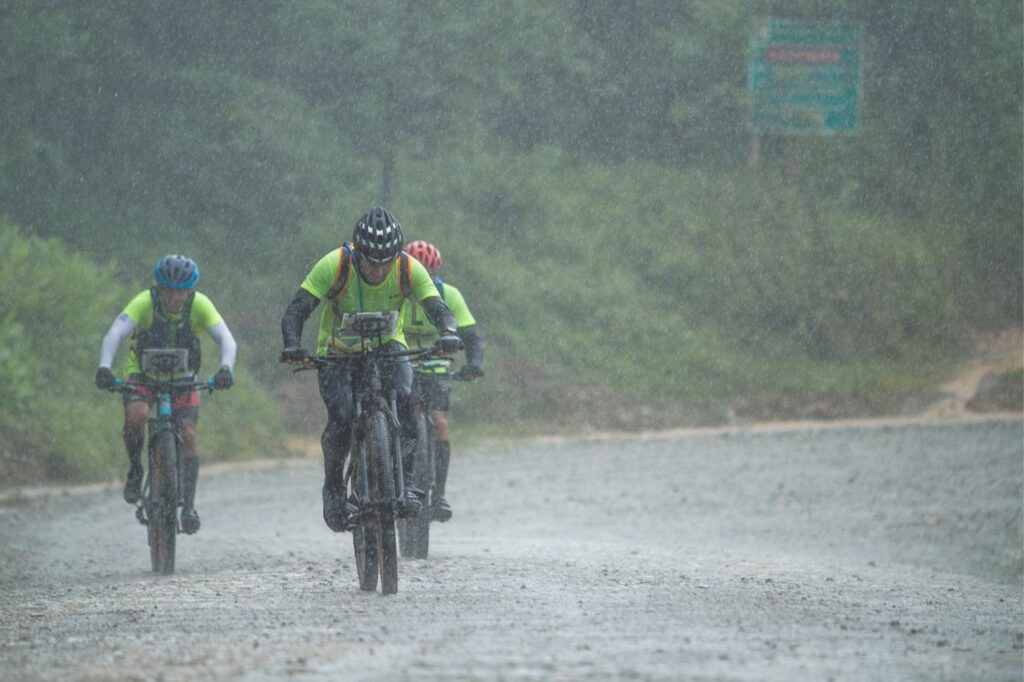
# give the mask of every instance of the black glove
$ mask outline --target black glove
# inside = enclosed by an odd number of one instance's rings
[[[464,349],[464,343],[456,333],[448,331],[442,333],[436,344],[439,351],[443,353],[453,353]]]
[[[484,376],[484,371],[479,366],[473,365],[466,365],[461,368],[457,374],[459,379],[470,381],[476,378]]]
[[[290,346],[283,350],[280,356],[280,362],[284,363],[289,362],[301,362],[307,359],[309,356],[308,352],[303,348],[296,346]]]
[[[234,384],[233,375],[230,368],[226,365],[221,367],[213,377],[214,386],[218,389],[225,389],[229,388]]]
[[[98,367],[94,381],[98,389],[108,389],[116,386],[117,380],[110,368],[104,367]]]

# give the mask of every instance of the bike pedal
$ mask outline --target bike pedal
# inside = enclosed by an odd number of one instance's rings
[[[422,505],[417,501],[408,501],[397,505],[396,516],[399,518],[412,518],[418,515],[422,509]]]
[[[361,511],[358,506],[352,502],[347,502],[348,514],[342,527],[337,532],[352,532],[362,524],[368,517],[372,515],[369,511]]]

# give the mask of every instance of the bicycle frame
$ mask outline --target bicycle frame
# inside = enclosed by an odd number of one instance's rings
[[[173,400],[176,395],[196,390],[213,390],[212,385],[196,383],[190,378],[186,382],[148,381],[144,375],[143,380],[129,383],[147,387],[156,391],[156,415],[147,419],[147,438],[148,448],[151,456],[159,433],[169,431],[173,433],[175,445],[175,469],[176,508],[183,504],[183,488],[180,483],[184,478],[184,459],[181,453],[184,441],[178,422],[174,417]],[[143,499],[148,501],[153,470],[149,467],[143,489]]]
[[[426,356],[430,351],[416,350],[388,351],[382,349],[385,313],[362,313],[351,327],[363,340],[360,352],[341,355],[331,355],[308,358],[304,366],[294,370],[344,368],[350,372],[353,403],[352,425],[353,431],[352,447],[345,474],[348,496],[357,509],[351,525],[360,588],[365,591],[376,591],[378,572],[384,595],[397,592],[397,555],[394,520],[407,512],[400,425],[397,412],[397,391],[393,388],[385,389],[384,372],[398,358]],[[377,348],[370,347],[375,339]]]
[[[126,382],[119,381],[109,390],[123,393],[134,392],[138,386],[146,388],[155,393],[156,415],[147,419],[147,444],[148,464],[141,498],[135,510],[136,519],[148,528],[148,537],[153,571],[170,575],[174,570],[175,537],[180,531],[177,509],[183,504],[184,459],[181,452],[183,439],[175,419],[173,400],[176,395],[196,390],[214,391],[214,382],[196,383],[193,376],[175,379],[170,371],[164,380],[145,373]],[[170,464],[167,458],[174,458]]]
[[[354,384],[353,389],[355,437],[353,442],[358,443],[365,440],[369,432],[369,422],[374,412],[384,410],[393,435],[397,433],[398,422],[396,393],[393,389],[389,390],[385,401],[380,358],[372,358],[365,352],[360,355],[364,361],[354,369]],[[350,459],[349,480],[355,478],[360,488],[357,498],[360,514],[364,513],[364,507],[371,513],[381,511],[397,512],[397,501],[404,498],[404,480],[399,438],[392,438],[392,464],[394,468],[395,500],[373,500],[369,488],[369,475],[355,477],[355,472],[351,467],[354,462]],[[370,472],[366,448],[355,448],[360,459],[360,471]],[[386,504],[390,509],[382,508]]]
[[[420,411],[424,414],[427,430],[427,435],[430,442],[429,450],[429,484],[432,491],[437,483],[435,458],[436,454],[433,445],[435,437],[435,425],[433,413],[439,409],[434,403],[432,391],[424,389],[423,382],[442,375],[452,382],[466,381],[460,375],[453,373],[438,375],[431,372],[420,371],[419,367],[414,366],[414,372],[412,398],[414,411]]]
[[[398,531],[403,556],[414,559],[426,559],[429,553],[430,535],[430,525],[434,520],[436,497],[438,486],[435,439],[436,435],[433,413],[439,408],[434,401],[434,392],[425,386],[425,382],[437,377],[444,377],[451,381],[462,380],[456,373],[439,375],[431,371],[435,366],[421,364],[414,367],[414,382],[412,396],[418,441],[414,454],[415,470],[415,482],[424,494],[422,510],[415,517],[399,520]]]
[[[369,348],[365,343],[362,351],[346,355],[329,355],[312,358],[309,366],[294,370],[299,371],[329,367],[347,367],[352,374],[353,412],[353,440],[352,455],[349,459],[345,477],[353,486],[360,512],[360,517],[380,511],[397,511],[397,503],[405,497],[404,475],[396,392],[393,388],[385,392],[383,374],[390,360],[407,357],[422,356],[429,354],[430,350],[383,351]],[[372,417],[376,412],[382,412],[386,415],[392,435],[392,456],[395,484],[395,500],[391,502],[372,500],[368,476],[357,476],[355,467],[364,472],[370,471],[370,464],[366,459],[366,450],[356,446],[367,436]]]

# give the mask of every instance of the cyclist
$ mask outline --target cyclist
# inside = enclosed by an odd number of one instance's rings
[[[310,356],[300,343],[304,322],[321,301],[326,302],[321,316],[316,349],[316,355],[360,352],[361,338],[345,335],[341,328],[342,315],[355,312],[400,312],[407,297],[420,304],[440,335],[439,346],[448,353],[460,350],[463,345],[456,332],[456,322],[424,267],[403,252],[404,240],[400,224],[385,208],[375,207],[366,212],[354,228],[352,242],[326,254],[311,269],[287,308],[281,323],[284,349],[279,359],[290,364],[301,364]],[[323,515],[327,526],[337,533],[347,529],[352,511],[345,498],[344,463],[351,444],[352,403],[352,377],[349,368],[334,366],[318,370],[319,391],[328,413],[328,420],[321,437],[325,471],[323,490]],[[412,379],[411,363],[405,360],[395,362],[390,382],[397,395],[400,421],[404,431],[403,455],[405,494],[402,513],[408,515],[417,511],[422,493],[412,486],[412,442],[408,429],[413,427],[410,402]],[[383,350],[403,350],[407,344],[399,326],[394,333],[383,337]]]
[[[450,448],[447,413],[449,405],[451,359],[421,361],[417,374],[415,392],[429,394],[434,408],[431,413],[435,428],[436,478],[437,498],[433,517],[443,523],[451,518],[452,510],[444,494],[450,459]],[[431,275],[440,294],[452,312],[458,325],[457,333],[465,344],[466,362],[456,375],[459,379],[470,380],[483,376],[482,366],[484,345],[477,331],[476,322],[459,290],[454,286],[442,280],[438,273],[443,263],[439,250],[428,241],[416,240],[407,245],[406,251],[423,264]],[[420,306],[405,306],[402,316],[402,329],[408,341],[416,347],[432,346],[436,340],[436,332],[425,324],[424,313]]]
[[[116,318],[102,341],[99,364],[94,381],[99,389],[108,389],[117,383],[110,366],[121,343],[131,335],[133,342],[124,367],[124,374],[130,381],[140,376],[138,353],[146,348],[180,348],[189,350],[189,366],[192,373],[198,372],[200,363],[199,335],[206,331],[220,347],[220,368],[214,376],[215,387],[222,389],[232,386],[237,345],[228,327],[210,299],[195,289],[199,276],[199,268],[193,260],[181,255],[168,255],[157,262],[154,269],[155,285],[135,296]],[[181,522],[183,532],[193,534],[200,529],[200,519],[194,504],[199,465],[196,429],[200,399],[197,390],[176,396],[173,407],[183,440],[185,457]],[[145,423],[156,398],[149,389],[139,386],[124,394],[124,416],[123,437],[129,460],[129,469],[123,495],[126,502],[136,504],[141,497],[142,468],[141,461]]]

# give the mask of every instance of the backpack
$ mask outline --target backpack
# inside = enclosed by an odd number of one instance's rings
[[[182,309],[182,318],[177,328],[175,338],[171,338],[169,318],[164,311],[156,287],[152,287],[150,291],[153,308],[153,320],[151,326],[145,330],[137,331],[133,336],[135,343],[135,349],[138,353],[145,349],[173,347],[189,350],[188,361],[189,367],[192,372],[198,372],[201,361],[201,346],[199,338],[193,333],[191,322],[191,310],[195,295],[195,290],[190,293]]]
[[[336,278],[332,286],[327,293],[326,298],[334,301],[346,291],[349,279],[349,273],[355,256],[354,245],[346,242],[339,251],[339,261]],[[412,289],[412,268],[409,255],[402,251],[399,256],[400,262],[399,280],[402,298],[408,298]]]

